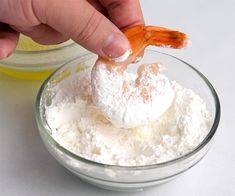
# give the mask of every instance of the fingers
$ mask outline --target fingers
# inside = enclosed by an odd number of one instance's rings
[[[108,13],[112,22],[121,29],[134,24],[140,24],[144,23],[143,15],[141,9],[140,5],[139,0],[99,0],[104,7],[108,10]]]
[[[83,0],[33,0],[33,8],[37,17],[41,21],[49,25],[56,30],[66,36],[70,37],[75,41],[83,46],[89,50],[98,54],[102,56],[114,57],[118,57],[125,53],[129,48],[129,43],[127,39],[118,28],[105,17],[100,13],[91,5],[87,1]]]
[[[105,9],[102,5],[98,0],[87,0],[96,10],[102,13],[106,10]]]
[[[1,23],[0,24],[0,60],[9,56],[14,50],[17,44],[19,37],[19,33],[18,33],[14,31],[8,27],[7,27]]]
[[[47,44],[57,43],[67,39],[69,37],[89,50],[103,56],[114,57],[118,57],[125,53],[129,48],[129,42],[119,29],[103,15],[94,8],[96,8],[101,11],[103,10],[102,5],[107,8],[111,19],[120,29],[133,24],[143,23],[143,18],[138,0],[100,0],[100,3],[97,3],[93,0],[86,1],[86,0],[13,0],[2,0],[0,10],[0,20],[4,21],[12,25],[17,29],[40,43]],[[41,25],[42,22],[45,25]]]
[[[32,8],[32,0],[0,0],[0,21],[11,25],[22,26],[35,26],[40,24],[41,23],[36,16],[35,17],[34,11]]]
[[[42,24],[35,26],[31,27],[13,26],[11,27],[15,30],[24,34],[25,35],[30,37],[35,41],[41,44],[46,44],[44,45],[51,44],[58,44],[68,40],[69,38],[60,33],[47,25],[43,24]]]

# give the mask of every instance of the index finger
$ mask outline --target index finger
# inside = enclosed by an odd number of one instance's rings
[[[142,13],[140,4],[139,0],[99,0],[102,5],[107,9],[109,16],[111,20],[118,28],[122,29],[128,26],[136,24],[143,24],[144,22],[143,14]]]

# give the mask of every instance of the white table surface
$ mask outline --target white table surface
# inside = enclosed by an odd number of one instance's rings
[[[205,158],[198,164],[179,178],[167,184],[140,192],[131,194],[114,192],[103,190],[90,185],[82,181],[61,166],[46,150],[39,136],[34,117],[34,107],[35,97],[41,82],[24,81],[15,79],[0,73],[0,195],[68,195],[66,196],[75,195],[136,195],[141,196],[146,195],[201,195],[210,196],[223,195],[230,196],[235,195],[235,132],[233,124],[235,120],[234,108],[235,94],[235,66],[234,62],[235,54],[235,0],[174,0],[143,0],[142,5],[147,24],[152,24],[175,28],[187,33],[190,36],[193,43],[190,48],[181,51],[167,50],[162,50],[181,58],[187,61],[204,73],[215,87],[219,95],[222,107],[222,113],[220,125],[211,149]]]

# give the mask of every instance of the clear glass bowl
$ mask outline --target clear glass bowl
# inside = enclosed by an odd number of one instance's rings
[[[30,47],[30,50],[26,48],[21,46],[16,49],[14,53],[4,60],[0,61],[0,71],[6,74],[17,78],[33,80],[38,80],[47,78],[53,71],[62,65],[70,60],[76,57],[81,56],[89,52],[77,44],[70,40],[61,44],[49,46],[43,46],[35,43],[29,40],[24,40],[26,45],[28,44],[28,47]]]
[[[108,165],[95,162],[85,159],[75,154],[64,148],[51,137],[51,132],[44,115],[45,109],[45,105],[50,105],[53,95],[51,88],[66,78],[73,74],[75,74],[81,70],[89,68],[93,65],[97,57],[93,54],[89,54],[71,61],[67,63],[51,75],[43,84],[38,94],[36,102],[36,117],[39,130],[42,139],[46,147],[53,156],[66,168],[84,180],[90,183],[102,188],[120,191],[129,191],[142,190],[143,188],[167,182],[173,179],[189,169],[197,163],[204,157],[208,150],[219,123],[220,117],[220,105],[218,97],[213,87],[207,79],[197,70],[187,63],[173,56],[150,50],[146,50],[144,57],[140,63],[132,65],[129,66],[129,70],[133,71],[142,63],[148,63],[159,62],[163,64],[165,68],[163,73],[168,76],[171,80],[175,80],[185,87],[189,87],[199,94],[205,101],[209,110],[211,113],[213,122],[210,131],[204,140],[191,152],[176,159],[158,164],[142,166],[124,166]]]

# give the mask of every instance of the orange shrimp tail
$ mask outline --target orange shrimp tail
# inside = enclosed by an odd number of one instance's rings
[[[162,47],[176,48],[180,48],[184,47],[188,45],[188,39],[186,35],[186,34],[176,31],[161,27],[153,26],[146,26],[142,24],[141,25],[137,25],[135,26],[129,27],[123,30],[124,33],[128,39],[131,45],[132,51],[134,54],[137,53],[141,53],[146,46],[152,45]]]
[[[165,28],[153,26],[146,26],[144,29],[146,33],[145,34],[145,38],[148,46],[149,45],[153,45],[163,47],[177,48],[176,49],[182,48],[188,45],[188,40],[187,35],[181,32]]]

